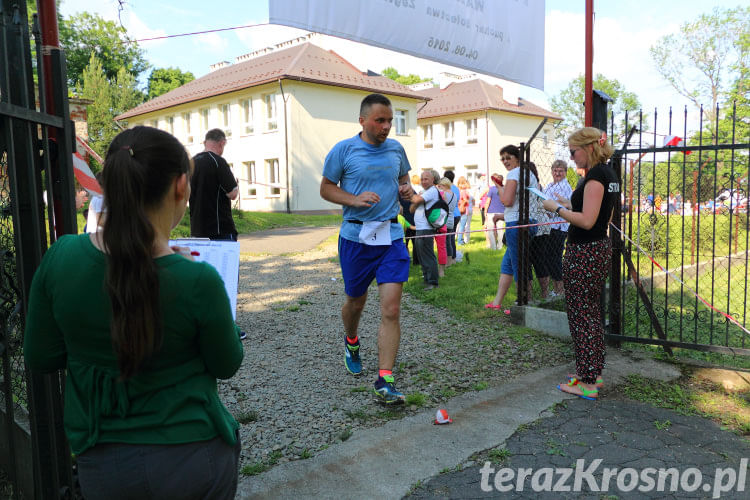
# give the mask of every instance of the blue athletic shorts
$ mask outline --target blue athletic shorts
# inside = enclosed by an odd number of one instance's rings
[[[364,295],[373,279],[376,279],[378,284],[389,283],[402,283],[407,281],[409,276],[410,260],[408,251],[402,239],[394,240],[390,246],[374,246],[366,245],[339,237],[338,246],[340,263],[345,284],[345,290],[347,295],[355,298]]]

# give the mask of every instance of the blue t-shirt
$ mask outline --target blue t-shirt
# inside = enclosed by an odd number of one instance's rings
[[[458,200],[460,199],[460,191],[458,187],[454,184],[451,184],[451,190],[455,196],[455,199]],[[458,207],[458,203],[456,201],[456,204],[453,215],[455,217],[460,217],[461,215],[460,211]]]
[[[402,145],[397,140],[389,139],[379,145],[372,145],[362,140],[359,134],[337,143],[325,158],[323,176],[332,182],[340,185],[343,191],[356,195],[366,191],[376,192],[381,200],[370,207],[343,207],[343,220],[340,236],[345,239],[358,242],[362,225],[349,222],[349,220],[370,221],[384,221],[397,218],[399,208],[398,179],[408,173],[411,168]],[[402,239],[404,235],[402,225],[393,222],[390,229],[392,241]]]

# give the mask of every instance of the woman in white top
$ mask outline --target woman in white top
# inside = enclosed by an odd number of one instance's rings
[[[519,181],[521,172],[520,163],[520,149],[514,145],[507,145],[500,150],[501,160],[508,171],[504,186],[499,189],[501,202],[505,205],[506,245],[506,250],[502,260],[501,269],[496,296],[492,301],[484,306],[489,309],[502,309],[506,315],[510,314],[510,309],[503,309],[502,302],[512,282],[518,280],[518,230],[514,228],[519,224]],[[530,223],[535,223],[537,214],[540,209],[538,197],[531,195],[530,200]],[[529,171],[529,187],[539,189],[537,178],[533,173]],[[531,297],[531,280],[527,282],[529,300]],[[528,232],[532,237],[536,232],[536,227],[531,227]]]

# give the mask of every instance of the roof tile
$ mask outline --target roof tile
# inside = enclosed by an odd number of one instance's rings
[[[318,46],[308,42],[218,69],[169,92],[144,103],[116,117],[116,119],[124,119],[159,110],[271,82],[275,80],[289,78],[323,84],[331,84],[373,92],[386,92],[392,95],[424,100],[423,95],[405,86],[381,76],[366,76],[335,52],[328,52]]]
[[[418,119],[436,117],[459,112],[467,112],[489,110],[494,110],[545,117],[561,121],[562,117],[553,112],[520,98],[517,105],[511,104],[503,99],[501,87],[490,84],[480,79],[473,79],[466,81],[452,83],[443,89],[434,88],[417,91],[422,95],[432,99],[418,112]]]

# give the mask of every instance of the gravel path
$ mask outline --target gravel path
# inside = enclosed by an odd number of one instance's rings
[[[345,296],[337,259],[335,243],[327,242],[313,250],[297,255],[241,256],[237,323],[249,334],[245,344],[245,360],[233,379],[219,383],[220,394],[229,409],[242,424],[242,465],[273,464],[310,457],[333,443],[345,440],[360,429],[379,425],[390,419],[413,413],[421,406],[438,408],[454,395],[471,390],[479,390],[529,371],[573,359],[569,344],[509,325],[506,318],[463,325],[445,310],[424,304],[406,293],[402,302],[402,339],[394,373],[397,387],[411,398],[410,404],[398,409],[386,408],[373,401],[370,391],[377,372],[376,338],[379,316],[377,289],[374,284],[360,323],[360,331],[363,374],[357,378],[347,373],[343,361],[343,332],[339,312]]]

